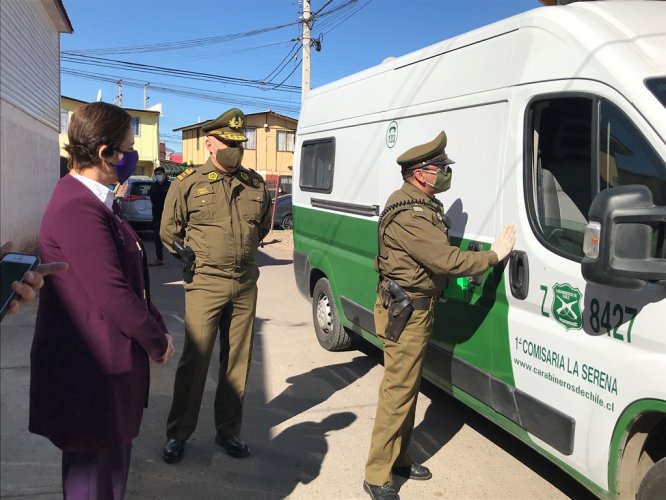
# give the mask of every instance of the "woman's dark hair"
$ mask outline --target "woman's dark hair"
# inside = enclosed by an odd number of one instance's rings
[[[75,165],[77,169],[83,169],[91,167],[98,163],[98,152],[101,146],[108,145],[110,149],[109,156],[117,149],[125,138],[131,123],[131,116],[123,109],[112,104],[101,102],[93,102],[81,106],[73,112],[68,129],[68,138],[69,142],[64,148],[70,156],[68,167],[70,171]]]

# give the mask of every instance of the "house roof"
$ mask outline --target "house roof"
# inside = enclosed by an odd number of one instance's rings
[[[245,113],[246,117],[268,114],[275,117],[291,121],[291,122],[298,123],[298,120],[292,117],[291,117],[277,113],[271,110],[259,112],[253,113]],[[171,131],[179,131],[199,128],[212,121],[212,118],[204,121],[197,123],[173,129]]]
[[[164,168],[166,173],[170,175],[178,175],[184,171],[187,167],[187,165],[181,163],[175,162],[168,160],[160,160],[159,165]]]
[[[129,112],[130,111],[136,112],[149,113],[160,114],[160,111],[155,110],[143,109],[125,107],[121,107],[124,109]],[[87,104],[88,103],[92,101],[86,101],[78,99],[63,95],[60,95],[61,99],[66,99],[83,104]]]
[[[53,5],[58,12],[61,22],[58,26],[59,31],[66,33],[74,33],[73,27],[67,13],[65,8],[61,0],[53,0]],[[48,11],[50,6],[49,4],[44,4]]]

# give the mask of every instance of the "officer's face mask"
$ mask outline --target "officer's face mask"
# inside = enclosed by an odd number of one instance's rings
[[[242,157],[243,159],[244,149],[241,143],[230,145],[223,149],[218,149],[215,156],[217,162],[225,168],[234,169],[241,165]]]
[[[426,180],[426,184],[432,188],[437,193],[445,192],[450,189],[452,174],[451,168],[447,165],[442,167],[437,168],[437,170],[434,183],[431,183]],[[426,169],[427,171],[431,171],[430,169]]]

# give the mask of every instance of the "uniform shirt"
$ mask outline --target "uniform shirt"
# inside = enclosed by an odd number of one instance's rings
[[[169,189],[171,184],[168,180],[161,183],[156,181],[151,186],[149,194],[151,200],[152,206],[152,214],[153,218],[161,218],[163,211],[165,200]]]
[[[397,214],[387,213],[379,224],[379,250],[375,269],[382,275],[393,280],[411,295],[426,296],[435,296],[442,293],[448,278],[476,275],[499,261],[494,251],[470,252],[463,252],[449,243],[446,227],[442,220],[442,206],[438,200],[430,198],[410,183],[405,182],[400,190],[394,192],[386,202],[387,207],[400,202],[406,202]],[[421,203],[407,203],[411,200],[420,200]]]
[[[262,177],[254,171],[239,167],[232,175],[225,174],[218,170],[209,159],[204,166],[182,173],[168,190],[161,222],[160,236],[167,249],[171,250],[173,241],[178,239],[193,250],[196,256],[195,267],[197,273],[240,279],[249,270],[256,270],[256,254],[260,241],[269,233],[271,221],[270,199]]]

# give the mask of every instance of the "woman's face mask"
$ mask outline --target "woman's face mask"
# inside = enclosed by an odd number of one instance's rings
[[[138,152],[133,150],[127,152],[123,152],[123,156],[121,160],[112,165],[118,177],[118,182],[122,184],[133,174],[136,168],[138,161]]]
[[[157,182],[162,182],[164,179],[164,175],[162,174],[157,174],[156,173],[155,178]]]

